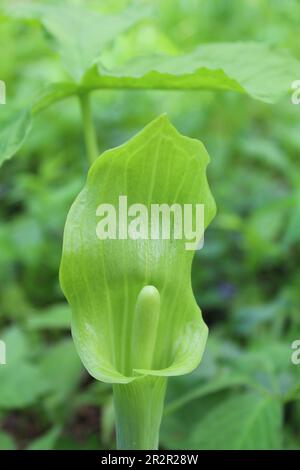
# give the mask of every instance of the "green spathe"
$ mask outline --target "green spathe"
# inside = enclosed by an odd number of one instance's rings
[[[80,357],[91,375],[100,380],[113,383],[129,383],[137,377],[145,375],[166,377],[190,372],[199,364],[205,345],[207,329],[193,295],[190,275],[193,252],[185,249],[183,240],[109,240],[99,240],[96,234],[97,208],[102,202],[117,206],[119,194],[127,194],[128,204],[140,203],[149,208],[153,202],[160,204],[204,204],[205,228],[215,214],[215,204],[207,184],[206,169],[209,157],[202,143],[179,134],[164,114],[149,124],[138,134],[122,146],[105,152],[91,167],[86,184],[70,210],[65,227],[63,253],[60,273],[61,285],[72,308],[72,332]],[[159,317],[151,361],[136,362],[132,354],[133,343],[137,342],[135,330],[136,303],[144,286],[153,286],[159,295]]]
[[[117,444],[119,449],[158,449],[159,431],[168,376],[180,375],[192,371],[200,362],[206,342],[207,330],[191,288],[191,267],[193,252],[186,249],[184,239],[176,239],[173,232],[171,239],[98,238],[96,229],[98,204],[118,205],[120,195],[127,195],[128,205],[141,204],[149,211],[152,204],[189,204],[195,213],[198,203],[204,206],[204,230],[215,214],[215,204],[207,184],[206,169],[209,158],[204,146],[198,141],[180,135],[164,115],[152,122],[124,145],[108,151],[95,161],[89,172],[86,184],[71,208],[66,223],[60,277],[62,287],[72,309],[72,334],[79,354],[86,368],[96,379],[113,383]]]

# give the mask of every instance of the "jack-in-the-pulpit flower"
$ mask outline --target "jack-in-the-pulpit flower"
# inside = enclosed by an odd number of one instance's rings
[[[184,374],[193,370],[200,363],[207,337],[207,329],[193,294],[191,283],[191,266],[195,247],[203,236],[203,231],[215,214],[215,204],[207,182],[206,171],[209,158],[202,142],[180,135],[164,114],[152,122],[125,144],[103,153],[90,168],[86,184],[72,206],[66,222],[60,276],[62,288],[72,309],[72,333],[77,350],[87,370],[96,379],[113,384],[117,429],[118,448],[152,449],[157,447],[167,377]],[[204,207],[204,222],[197,231],[199,206]],[[194,233],[193,248],[190,237]]]

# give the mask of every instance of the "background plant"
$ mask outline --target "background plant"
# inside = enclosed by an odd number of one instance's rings
[[[94,114],[100,151],[122,142],[163,110],[168,112],[176,126],[185,134],[201,138],[214,158],[210,170],[210,179],[219,209],[219,216],[206,237],[206,249],[194,262],[193,273],[194,290],[211,330],[208,346],[202,367],[193,375],[178,379],[169,396],[161,442],[163,447],[225,448],[297,447],[298,423],[299,369],[290,363],[290,343],[299,335],[298,294],[299,189],[298,176],[298,108],[291,105],[287,95],[274,107],[231,93],[144,91],[105,91],[94,93]],[[85,151],[82,136],[79,105],[73,98],[37,113],[58,97],[74,93],[74,84],[70,85],[70,63],[68,76],[47,44],[51,30],[48,19],[41,29],[41,13],[35,12],[35,20],[11,19],[7,13],[1,17],[1,78],[8,83],[8,101],[15,104],[14,109],[1,107],[0,152],[2,158],[11,156],[27,136],[32,113],[34,120],[34,130],[16,157],[2,166],[1,173],[1,215],[5,223],[0,226],[1,298],[1,338],[13,345],[14,355],[6,369],[1,368],[0,404],[2,428],[1,441],[4,448],[17,445],[47,448],[98,447],[98,403],[102,403],[100,425],[102,447],[110,447],[112,440],[111,390],[106,385],[90,383],[83,373],[69,338],[69,312],[59,288],[57,278],[63,225],[69,205],[83,184],[88,164],[81,158]],[[128,70],[126,63],[130,58],[158,51],[171,55],[189,53],[201,42],[254,40],[267,42],[276,48],[287,47],[297,58],[299,50],[295,40],[300,8],[295,0],[284,5],[275,1],[271,11],[268,2],[175,2],[166,1],[158,5],[156,20],[147,16],[126,33],[104,47],[101,59],[106,68]],[[128,3],[116,1],[102,6],[102,13],[118,14]],[[229,423],[242,422],[243,433],[233,429],[224,436],[214,430],[216,425],[229,427]],[[58,82],[66,84],[48,88],[36,99],[36,92],[48,83]],[[95,69],[87,77],[94,83]],[[13,10],[21,17],[21,6]]]

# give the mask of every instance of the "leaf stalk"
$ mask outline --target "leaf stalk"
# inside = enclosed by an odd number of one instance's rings
[[[83,94],[79,96],[81,109],[85,142],[88,158],[91,165],[97,158],[99,154],[96,134],[92,114],[91,107],[90,98],[89,94]]]

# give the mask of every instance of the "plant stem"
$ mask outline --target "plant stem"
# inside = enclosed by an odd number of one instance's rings
[[[159,439],[159,430],[162,416],[164,400],[167,382],[166,377],[150,376],[144,376],[133,381],[127,384],[116,384],[113,386],[116,421],[117,441],[117,448],[120,450],[154,450],[158,449]]]
[[[88,157],[91,165],[95,161],[99,154],[98,149],[97,140],[92,115],[91,109],[90,98],[88,94],[83,94],[79,96],[80,101],[82,117],[84,133],[85,141],[87,152]]]

